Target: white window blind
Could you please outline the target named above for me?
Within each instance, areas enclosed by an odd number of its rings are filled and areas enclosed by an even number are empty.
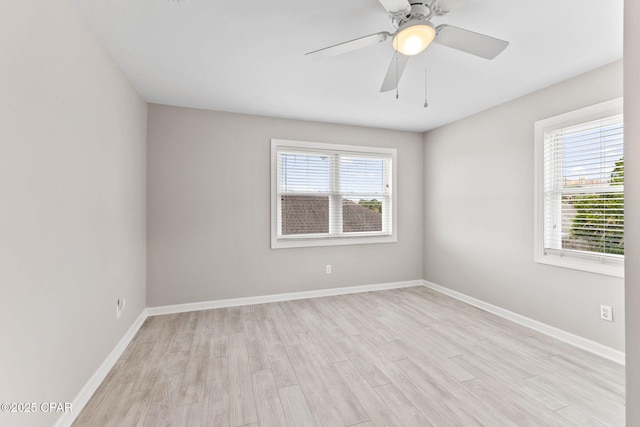
[[[332,240],[343,240],[341,244],[350,243],[354,238],[387,237],[394,235],[393,225],[394,207],[393,165],[395,150],[314,143],[303,143],[275,140],[275,189],[274,200],[276,221],[274,225],[276,242],[303,241],[311,242],[304,246],[312,246],[314,242]],[[356,243],[367,243],[362,239]]]
[[[590,259],[600,263],[622,263],[624,252],[624,185],[623,118],[622,113],[581,123],[544,131],[544,252],[549,254]]]

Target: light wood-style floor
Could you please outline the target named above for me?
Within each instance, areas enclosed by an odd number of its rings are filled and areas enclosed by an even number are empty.
[[[623,367],[423,287],[403,289],[149,317],[118,362],[78,417],[73,426],[362,426],[624,426],[624,369]]]

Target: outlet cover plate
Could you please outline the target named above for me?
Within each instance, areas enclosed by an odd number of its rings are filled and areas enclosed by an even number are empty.
[[[612,308],[611,306],[601,305],[600,308],[601,319],[604,320],[612,322],[613,320]]]

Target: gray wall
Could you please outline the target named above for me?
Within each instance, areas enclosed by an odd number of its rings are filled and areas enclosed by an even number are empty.
[[[625,116],[632,119],[625,121],[625,223],[626,259],[625,272],[626,294],[626,375],[627,391],[626,396],[627,426],[640,426],[640,309],[640,265],[638,261],[640,257],[640,120],[640,66],[640,7],[640,3],[635,0],[626,0],[625,5],[625,62],[624,66],[625,104]]]
[[[429,132],[425,136],[425,192],[424,279],[619,350],[624,350],[624,279],[534,263],[533,235],[534,121],[614,98],[622,96],[622,62],[617,62]],[[599,304],[612,305],[614,312],[614,323],[599,320]]]
[[[149,105],[148,129],[148,278],[147,301],[149,307],[182,303],[322,289],[347,286],[422,279],[422,134],[269,118],[156,105]],[[293,139],[322,142],[391,147],[398,148],[398,243],[270,250],[270,138]],[[332,274],[325,274],[325,264],[332,264]]]
[[[0,288],[2,299],[0,314],[0,402],[70,402],[87,382],[145,307],[145,211],[146,104],[133,89],[85,25],[72,0],[35,0],[26,2],[3,2],[0,15],[0,95]],[[0,426],[51,426],[60,414],[39,414],[0,414]],[[120,320],[116,320],[115,303],[118,296],[127,298],[127,306]]]

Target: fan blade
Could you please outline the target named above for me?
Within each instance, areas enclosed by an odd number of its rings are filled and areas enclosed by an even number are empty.
[[[451,12],[461,7],[466,4],[469,0],[439,0],[438,5],[441,11],[446,13],[447,12]]]
[[[408,0],[379,0],[382,5],[390,14],[394,14],[408,10],[410,8],[410,4]]]
[[[374,34],[341,43],[331,46],[306,53],[305,55],[321,58],[331,57],[379,43],[386,41],[391,35],[389,32],[382,32]]]
[[[393,57],[390,65],[380,90],[380,92],[387,92],[397,88],[400,79],[408,62],[410,57],[402,54],[398,52],[396,52]]]
[[[471,54],[487,59],[493,59],[499,54],[508,46],[509,42],[471,31],[452,26],[445,25],[441,25],[436,28],[437,35],[434,41],[439,44],[443,45]]]

